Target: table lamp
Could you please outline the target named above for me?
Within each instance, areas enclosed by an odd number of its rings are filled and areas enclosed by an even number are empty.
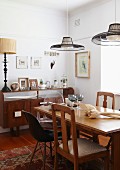
[[[3,92],[11,91],[7,86],[7,63],[6,54],[16,54],[16,40],[12,39],[4,38],[0,38],[0,54],[4,54],[4,63],[3,61],[4,65],[4,78],[5,76],[4,83],[4,87],[2,89]]]

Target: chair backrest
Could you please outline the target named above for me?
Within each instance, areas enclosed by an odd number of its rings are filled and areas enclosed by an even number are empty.
[[[42,142],[46,142],[48,140],[49,136],[48,135],[44,130],[35,116],[30,113],[23,110],[22,111],[23,115],[24,114],[29,125],[30,132],[33,137],[38,141]]]
[[[70,155],[69,149],[68,146],[68,141],[69,139],[67,131],[68,130],[66,120],[65,118],[67,117],[71,120],[70,123],[71,136],[70,136],[72,139],[73,145],[74,159],[77,159],[78,157],[78,153],[77,138],[76,129],[75,118],[75,114],[73,109],[69,107],[58,104],[53,104],[52,107],[52,114],[53,122],[54,136],[55,148],[57,151],[57,148],[61,149],[59,146],[58,139],[58,135],[57,130],[58,132],[57,126],[56,119],[57,121],[56,116],[56,114],[59,114],[61,117],[61,124],[62,140],[63,147],[61,151],[61,152],[63,151],[65,153]]]
[[[55,97],[48,97],[44,98],[44,102],[48,102],[57,103],[63,103],[63,100],[61,96],[57,96]]]
[[[97,92],[96,105],[97,106],[101,105],[100,104],[100,100],[99,100],[101,95],[102,97],[103,95],[103,107],[105,108],[109,107],[107,105],[107,101],[108,97],[111,97],[112,101],[112,107],[110,108],[115,109],[115,95],[113,93],[109,92],[104,92],[100,91],[102,92]]]

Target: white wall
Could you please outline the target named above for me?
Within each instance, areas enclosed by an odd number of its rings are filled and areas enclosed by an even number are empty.
[[[110,0],[105,3],[102,3],[98,5],[94,5],[90,8],[82,9],[76,12],[71,13],[70,18],[70,34],[73,38],[74,42],[79,43],[85,46],[85,49],[90,51],[90,79],[86,78],[75,78],[74,74],[73,73],[75,70],[75,66],[74,61],[75,63],[75,58],[72,58],[70,63],[69,76],[72,75],[74,79],[71,79],[71,83],[72,85],[73,83],[76,88],[76,93],[81,92],[84,96],[84,102],[86,103],[90,103],[94,105],[95,105],[96,97],[96,92],[101,89],[101,47],[92,43],[91,38],[96,34],[107,31],[108,29],[109,24],[114,23],[115,21],[115,15],[114,0]],[[120,22],[120,11],[118,11],[118,7],[120,6],[120,1],[117,0],[117,11],[116,20]],[[75,26],[75,20],[78,20],[76,19],[80,19],[80,24],[79,26]]]
[[[60,53],[60,55],[56,57],[46,56],[44,56],[44,51],[50,51],[50,46],[56,43],[57,43],[61,42],[63,34],[64,36],[66,32],[65,24],[66,22],[66,15],[63,13],[59,11],[53,11],[53,10],[29,6],[27,5],[9,2],[10,1],[1,0],[0,3],[0,37],[12,38],[16,39],[17,43],[17,53],[14,55],[7,55],[8,63],[8,75],[7,73],[8,85],[9,85],[13,82],[18,81],[18,77],[22,77],[37,78],[38,80],[42,78],[44,81],[49,80],[52,84],[54,79],[60,79],[63,74],[66,74],[66,57],[64,57],[64,53]],[[28,56],[28,69],[16,69],[16,56]],[[40,69],[30,69],[30,58],[31,56],[36,57],[42,57],[42,68]],[[0,89],[2,88],[4,83],[3,82],[4,78],[3,67],[4,67],[2,62],[3,60],[3,54],[1,54],[0,57],[0,69],[1,69],[0,73],[1,81],[0,85]],[[50,62],[54,61],[55,59],[56,63],[52,70],[50,68]]]
[[[66,14],[62,13],[59,11],[53,11],[53,10],[34,7],[21,4],[12,3],[11,1],[0,0],[0,37],[12,38],[16,39],[17,43],[17,51],[15,55],[7,55],[8,63],[8,72],[7,76],[8,82],[8,87],[13,82],[18,81],[18,77],[36,78],[39,80],[42,78],[44,82],[48,79],[52,84],[54,79],[60,80],[63,74],[67,74],[66,67],[66,56],[64,53],[60,53],[60,55],[56,57],[48,56],[44,56],[44,51],[50,51],[50,46],[57,43],[61,42],[62,38],[66,32]],[[16,56],[28,56],[28,69],[16,69]],[[30,69],[30,56],[37,57],[42,57],[42,69]],[[0,54],[0,90],[4,84],[4,75],[3,68],[4,66],[2,62],[3,60],[3,54]],[[51,71],[50,64],[55,59],[55,65]],[[0,133],[9,130],[7,129],[2,129],[0,126]]]
[[[54,11],[47,9],[41,9],[25,5],[17,4],[4,0],[0,0],[0,37],[16,38],[17,42],[17,54],[15,55],[7,55],[8,61],[8,85],[10,85],[13,81],[17,81],[18,77],[41,78],[45,79],[43,81],[50,80],[52,83],[54,78],[61,78],[62,74],[67,74],[69,83],[71,86],[76,87],[76,93],[82,93],[84,96],[84,102],[87,103],[95,104],[96,96],[96,92],[101,89],[101,47],[96,45],[91,42],[91,38],[96,34],[108,30],[109,24],[115,22],[114,4],[114,0],[109,0],[105,3],[94,5],[91,8],[81,9],[78,11],[71,13],[70,17],[69,26],[69,34],[73,39],[74,43],[78,43],[84,45],[86,50],[90,50],[90,79],[86,78],[75,78],[75,57],[74,53],[70,52],[61,52],[59,57],[52,57],[44,56],[44,51],[49,51],[51,45],[57,43],[61,42],[62,37],[66,34],[66,14],[61,13],[58,11]],[[16,69],[16,59],[16,55],[22,56],[28,56],[29,60],[29,69]],[[42,57],[42,69],[30,69],[30,56],[38,56]],[[3,55],[0,55],[0,78],[1,76],[0,90],[3,86],[3,82],[4,78],[3,71]],[[117,0],[117,20],[120,21],[120,10],[119,12],[120,1]],[[53,70],[50,69],[50,62],[56,59],[56,63]],[[74,24],[75,20],[80,18],[80,26],[75,26]]]

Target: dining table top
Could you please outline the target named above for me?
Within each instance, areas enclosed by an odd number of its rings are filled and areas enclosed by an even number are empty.
[[[101,113],[97,118],[90,118],[87,116],[86,115],[85,111],[77,107],[78,108],[74,108],[75,114],[76,125],[80,130],[80,128],[83,129],[90,131],[93,131],[94,133],[101,134],[107,136],[108,136],[114,133],[120,132],[120,111],[116,110],[113,110],[108,108],[98,107],[97,105],[96,109]],[[51,117],[52,117],[52,112],[49,106],[47,106],[41,105],[43,106],[35,107],[34,106],[34,110],[37,112],[40,112],[40,114],[46,114],[46,116]],[[60,119],[60,113],[58,110],[57,114],[57,118]],[[66,119],[68,122],[68,124],[70,120],[69,115],[66,118]],[[110,115],[116,115],[112,117]],[[102,115],[102,113],[105,114],[105,115]],[[105,116],[106,114],[108,116]]]

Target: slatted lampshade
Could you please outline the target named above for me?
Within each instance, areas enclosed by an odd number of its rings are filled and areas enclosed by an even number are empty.
[[[93,37],[92,36],[92,40],[91,41],[96,44],[98,45],[105,46],[120,46],[120,23],[116,23],[116,0],[115,1],[115,23],[110,24],[109,27],[108,31],[107,32],[103,32],[98,34]]]
[[[7,65],[6,54],[16,54],[16,40],[12,39],[4,38],[0,38],[0,53],[3,54],[4,54],[4,77],[5,75],[4,84],[5,82],[3,89],[2,87],[2,91],[7,92],[5,91],[10,91],[10,90],[7,86]]]
[[[63,37],[62,42],[63,43],[53,45],[49,48],[52,50],[61,51],[76,51],[83,50],[86,48],[82,45],[76,44],[74,44],[72,38],[68,36],[64,36],[66,37]],[[66,15],[67,23],[66,21],[67,31],[67,35],[68,35],[68,24],[69,26],[68,21],[68,0],[66,0]]]
[[[56,44],[51,46],[50,49],[58,51],[75,51],[84,50],[85,47],[81,45],[77,44],[73,44],[72,38],[70,37],[63,37],[62,42],[61,44]]]
[[[114,24],[110,24],[109,27],[108,32],[104,32],[96,35],[92,38],[92,42],[98,45],[107,46],[120,46],[120,23],[112,23]]]
[[[16,54],[16,40],[12,39],[4,38],[0,38],[0,53],[5,54],[3,53],[10,54]]]

